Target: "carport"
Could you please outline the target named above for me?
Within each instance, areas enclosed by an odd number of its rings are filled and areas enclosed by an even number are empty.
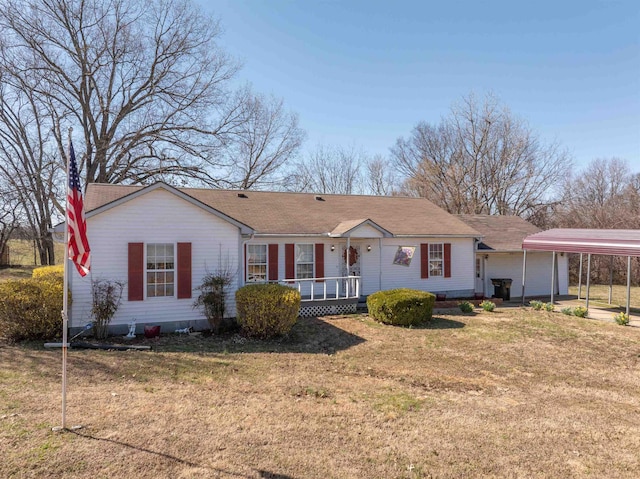
[[[631,257],[640,257],[640,230],[609,230],[587,229],[552,229],[530,235],[523,240],[522,247],[524,251],[523,260],[523,289],[522,302],[525,303],[525,288],[527,251],[531,250],[552,252],[551,302],[554,303],[554,297],[556,262],[556,253],[580,253],[580,281],[582,276],[583,255],[587,253],[587,276],[585,305],[588,309],[591,263],[592,254],[627,257],[627,286],[626,315],[630,313]]]

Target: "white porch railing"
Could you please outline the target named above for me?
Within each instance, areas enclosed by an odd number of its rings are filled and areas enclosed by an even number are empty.
[[[360,276],[347,276],[343,277],[332,277],[299,279],[286,279],[279,281],[279,283],[288,286],[297,288],[300,293],[302,298],[301,302],[310,301],[322,301],[340,299],[350,299],[359,298],[360,294]]]

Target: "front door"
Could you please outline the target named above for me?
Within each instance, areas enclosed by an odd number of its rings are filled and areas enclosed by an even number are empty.
[[[484,263],[481,255],[476,255],[475,262],[476,260],[475,267],[475,292],[484,294]]]
[[[360,245],[356,244],[350,244],[348,259],[349,265],[347,269],[347,246],[346,245],[342,245],[341,266],[341,276],[361,276],[361,268],[360,263],[361,252]],[[360,280],[360,291],[363,291],[362,278]],[[346,288],[346,282],[344,281],[343,288]],[[349,286],[353,289],[353,284]]]

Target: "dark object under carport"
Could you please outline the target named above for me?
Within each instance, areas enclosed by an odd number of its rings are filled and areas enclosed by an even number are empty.
[[[500,298],[507,301],[510,300],[510,290],[512,282],[512,279],[508,278],[492,278],[491,280],[494,287],[495,292],[493,297]]]

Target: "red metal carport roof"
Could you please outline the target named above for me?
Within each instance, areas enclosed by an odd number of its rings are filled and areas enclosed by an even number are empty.
[[[553,229],[529,235],[523,240],[522,249],[528,250],[551,251],[573,253],[586,253],[608,255],[633,256],[640,256],[640,230],[582,229]]]

